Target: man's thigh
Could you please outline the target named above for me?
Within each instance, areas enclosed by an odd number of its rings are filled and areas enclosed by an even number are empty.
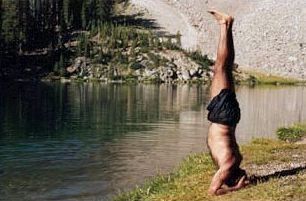
[[[229,79],[228,80],[228,75],[224,72],[217,72],[216,74],[215,72],[213,79],[212,78],[211,91],[211,96],[212,98],[218,95],[222,89],[232,88],[231,87],[231,83]]]

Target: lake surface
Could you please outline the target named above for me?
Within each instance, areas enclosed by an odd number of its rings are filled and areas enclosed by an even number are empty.
[[[47,84],[24,84],[4,86],[0,86],[0,200],[61,200],[65,201],[80,200],[106,200],[121,190],[127,190],[137,185],[141,185],[145,180],[159,172],[164,173],[170,171],[179,164],[182,159],[191,153],[207,151],[206,146],[206,136],[209,123],[206,119],[206,111],[205,107],[209,100],[207,86],[187,85],[176,86],[170,85],[109,85],[96,83],[82,84],[73,83],[69,84],[49,83]],[[291,87],[243,87],[238,87],[237,94],[242,112],[242,118],[237,130],[237,139],[241,144],[249,142],[253,138],[262,137],[275,138],[275,132],[278,127],[306,121],[306,87],[299,86]]]

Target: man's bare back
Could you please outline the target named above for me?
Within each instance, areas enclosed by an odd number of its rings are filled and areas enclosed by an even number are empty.
[[[208,118],[212,123],[209,129],[208,138],[208,145],[212,157],[218,169],[212,180],[209,190],[209,193],[213,195],[219,195],[240,189],[248,183],[245,171],[239,168],[242,158],[237,145],[235,135],[236,126],[240,119],[240,111],[239,104],[236,99],[234,84],[232,76],[232,68],[235,56],[232,32],[233,17],[227,15],[212,9],[210,12],[216,19],[220,25],[221,30],[220,35],[219,45],[217,53],[217,59],[214,66],[214,75],[211,86],[211,95],[212,99],[207,109],[209,110]]]
[[[235,139],[233,128],[229,128],[223,125],[212,123],[209,130],[208,137],[208,143],[211,154],[214,162],[219,169],[213,178],[209,189],[209,193],[214,195],[218,195],[223,194],[229,191],[237,190],[243,187],[246,183],[246,176],[244,171],[239,168],[242,158],[241,154],[239,153],[239,149]],[[222,185],[227,185],[227,188],[222,188]]]

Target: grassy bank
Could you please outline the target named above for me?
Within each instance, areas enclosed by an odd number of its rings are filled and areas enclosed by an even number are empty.
[[[273,75],[262,72],[249,69],[242,69],[244,70],[239,70],[239,71],[236,76],[241,83],[246,84],[261,85],[259,84],[266,85],[288,85],[305,84],[305,80],[301,80],[293,78],[284,77],[276,75]]]
[[[137,188],[130,192],[118,196],[113,200],[118,201],[149,201],[153,200],[160,201],[193,201],[220,200],[224,201],[251,200],[304,200],[306,197],[306,172],[302,171],[290,176],[277,178],[272,178],[265,182],[259,182],[248,187],[248,188],[219,197],[208,196],[207,191],[211,178],[215,171],[213,164],[208,154],[197,154],[189,157],[171,174],[164,176],[158,176],[153,178],[149,181],[141,188]],[[275,169],[282,169],[282,164],[289,164],[305,160],[305,153],[306,145],[298,145],[274,140],[258,139],[247,145],[243,146],[241,150],[244,156],[244,160],[242,165],[251,175],[256,174],[257,169],[263,169],[268,172]]]

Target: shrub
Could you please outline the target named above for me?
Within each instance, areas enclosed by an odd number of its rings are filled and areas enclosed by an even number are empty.
[[[140,63],[136,62],[132,63],[131,62],[130,67],[131,69],[136,70],[143,68],[143,67]]]
[[[280,140],[291,142],[295,142],[301,140],[302,138],[306,133],[306,126],[302,125],[293,125],[295,126],[287,127],[282,127],[277,130],[277,135]]]
[[[214,63],[213,61],[209,59],[207,55],[201,55],[203,54],[199,51],[196,51],[192,52],[187,52],[186,55],[188,56],[195,62],[202,66],[203,69],[208,70],[209,70],[209,66],[213,65]]]

